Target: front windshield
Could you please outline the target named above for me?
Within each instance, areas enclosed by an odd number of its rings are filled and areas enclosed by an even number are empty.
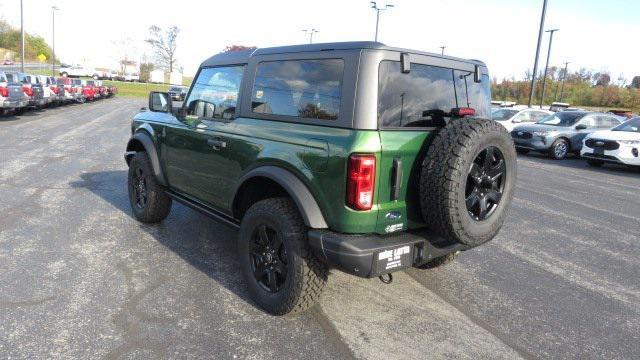
[[[507,109],[497,109],[492,112],[492,119],[494,120],[501,121],[505,121],[510,119],[519,112],[517,110]]]
[[[557,112],[559,113],[552,114],[544,118],[536,123],[539,124],[558,126],[565,127],[572,126],[578,122],[585,114],[578,112]]]
[[[627,121],[620,125],[611,130],[613,131],[637,132],[640,133],[640,117],[637,117]]]

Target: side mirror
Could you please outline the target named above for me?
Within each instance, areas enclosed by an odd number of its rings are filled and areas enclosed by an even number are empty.
[[[163,92],[150,92],[149,97],[149,110],[155,112],[159,112],[172,113],[172,102],[168,94]]]
[[[580,124],[576,126],[575,129],[578,130],[583,130],[587,129],[587,126],[584,124]]]

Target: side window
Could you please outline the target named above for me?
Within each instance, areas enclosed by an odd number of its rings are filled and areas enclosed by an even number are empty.
[[[580,122],[580,124],[584,124],[589,129],[598,127],[597,126],[597,122],[595,116],[590,115],[583,118]]]
[[[535,111],[536,112],[532,112],[532,120],[533,122],[537,122],[544,118],[545,117],[549,115],[547,113]]]
[[[257,67],[255,80],[252,91],[252,112],[260,114],[269,114],[305,118],[328,120],[334,120],[338,118],[340,109],[342,83],[344,70],[344,61],[340,59],[319,59],[315,60],[291,60],[260,62]]]
[[[228,67],[203,68],[196,79],[189,97],[186,102],[186,117],[191,117],[211,119],[223,119],[228,120],[234,118],[236,111],[237,100],[244,71],[244,66],[230,66]]]
[[[520,122],[522,123],[531,122],[535,121],[532,118],[532,114],[530,111],[526,111],[517,115],[514,119],[515,121],[513,122]]]
[[[453,75],[452,69],[412,63],[410,73],[406,74],[401,72],[399,61],[381,61],[379,68],[378,116],[383,127],[419,127],[442,126],[444,119],[451,110],[457,106]]]

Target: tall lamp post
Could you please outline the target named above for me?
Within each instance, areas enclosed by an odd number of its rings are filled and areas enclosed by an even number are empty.
[[[371,8],[375,10],[376,12],[376,21],[375,38],[374,38],[376,43],[378,40],[378,34],[379,24],[380,12],[384,11],[390,8],[392,8],[395,6],[392,4],[385,4],[384,8],[380,8],[378,7],[376,2],[375,1],[371,1]]]
[[[309,44],[312,44],[313,42],[313,37],[314,33],[318,33],[320,31],[312,27],[312,29],[303,29],[302,31],[309,35]]]
[[[548,51],[544,74],[542,91],[540,103],[540,108],[542,108],[544,100],[546,86],[546,82],[549,64],[552,45],[553,37],[555,32],[560,30],[558,29],[553,29],[545,31],[550,33],[550,35]]]
[[[24,33],[23,12],[23,0],[21,0],[20,3],[20,12],[21,32],[21,72],[25,73],[24,72],[24,67],[25,47]]]
[[[440,46],[441,50],[441,55],[444,55],[444,52],[446,48],[446,46]]]
[[[544,29],[545,18],[546,16],[547,0],[543,0],[543,6],[540,23],[539,34],[537,43],[537,47],[535,56],[534,65],[531,82],[531,87],[529,97],[528,106],[531,107],[534,95],[535,83],[536,76],[538,65],[539,55]]]
[[[562,102],[563,99],[564,89],[565,82],[568,75],[568,64],[571,62],[564,62],[565,65],[563,77],[561,88],[560,97],[559,101]]]
[[[61,9],[54,5],[52,7],[52,76],[56,76],[55,69],[55,63],[56,59],[55,52],[55,12]]]

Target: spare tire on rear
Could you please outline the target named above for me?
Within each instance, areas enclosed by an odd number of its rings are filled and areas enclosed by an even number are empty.
[[[452,242],[456,242],[471,246],[476,246],[491,240],[501,228],[512,199],[516,178],[516,152],[510,134],[498,123],[490,120],[470,118],[453,119],[436,134],[428,150],[422,165],[420,181],[420,201],[423,218],[430,228],[438,234]]]

